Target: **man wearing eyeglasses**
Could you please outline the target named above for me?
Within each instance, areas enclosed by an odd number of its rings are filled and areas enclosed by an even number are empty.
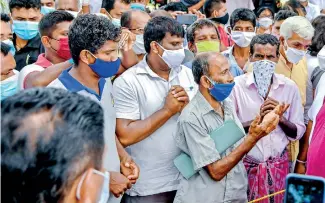
[[[148,22],[151,18],[148,13],[138,10],[131,10],[124,13],[123,14],[121,18],[121,27],[126,28],[131,32],[136,35],[136,40],[133,46],[133,51],[137,54],[139,62],[141,60],[142,60],[146,52],[144,46],[144,42],[143,38],[144,28]]]

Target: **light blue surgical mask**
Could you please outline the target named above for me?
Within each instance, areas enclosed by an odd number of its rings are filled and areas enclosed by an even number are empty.
[[[51,7],[43,6],[41,8],[41,12],[44,16],[45,15],[51,12],[55,11],[55,8]]]
[[[2,42],[10,46],[10,53],[14,56],[16,51],[15,47],[13,43],[10,39],[9,39],[2,41]]]
[[[11,77],[6,79],[2,81],[0,81],[1,95],[0,99],[2,100],[13,95],[18,92],[18,76],[19,72],[15,70],[14,71],[15,75],[11,76]]]
[[[29,40],[37,36],[39,32],[38,31],[38,22],[24,21],[19,21],[15,20],[14,19],[12,29],[13,27],[13,32],[20,38],[24,40]]]
[[[121,20],[119,19],[113,18],[112,21],[113,24],[118,27],[121,27]]]
[[[228,98],[231,93],[232,90],[235,85],[235,82],[231,83],[221,84],[214,81],[208,77],[206,75],[206,78],[210,81],[213,86],[213,87],[209,89],[210,94],[216,101],[220,101],[221,102]]]

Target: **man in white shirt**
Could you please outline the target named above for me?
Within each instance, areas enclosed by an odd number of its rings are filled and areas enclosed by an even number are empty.
[[[114,107],[114,102],[112,96],[112,85],[110,77],[114,76],[118,71],[121,61],[117,56],[118,50],[118,41],[121,33],[106,17],[88,14],[77,17],[70,28],[69,35],[69,44],[73,61],[74,61],[74,66],[62,72],[63,73],[48,86],[65,89],[72,92],[76,92],[101,104],[104,111],[104,134],[106,149],[103,158],[103,167],[110,172],[110,190],[111,194],[108,203],[115,203],[120,202],[119,196],[123,195],[125,190],[131,187],[137,180],[139,173],[139,169],[130,156],[126,152],[116,137],[115,132],[116,115]],[[132,49],[130,39],[122,49]],[[79,121],[83,123],[88,121]]]
[[[114,85],[114,97],[117,119],[117,135],[122,144],[141,168],[140,177],[136,184],[131,188],[123,198],[124,203],[152,203],[154,202],[165,203],[173,201],[179,184],[180,176],[178,171],[172,161],[180,154],[180,150],[176,146],[173,136],[176,130],[176,125],[179,114],[192,96],[193,97],[197,90],[197,86],[194,81],[192,71],[181,64],[185,56],[183,44],[185,32],[181,24],[171,18],[159,16],[150,20],[144,30],[144,44],[147,54],[141,62],[134,67],[128,70],[115,80]]]
[[[317,5],[311,3],[307,0],[299,0],[300,4],[305,7],[306,12],[306,16],[305,16],[309,21],[313,21],[316,17],[320,15],[320,7]]]

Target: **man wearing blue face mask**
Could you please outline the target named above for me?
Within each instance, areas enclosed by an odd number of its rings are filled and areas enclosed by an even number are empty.
[[[121,30],[117,28],[105,17],[92,14],[86,14],[76,18],[71,25],[68,36],[71,55],[74,62],[74,66],[62,72],[62,74],[48,86],[69,90],[67,91],[76,92],[101,104],[104,111],[105,121],[105,141],[107,148],[103,157],[103,167],[110,172],[110,190],[111,194],[108,203],[116,203],[120,202],[120,196],[135,183],[139,175],[139,168],[124,149],[116,137],[115,132],[116,115],[114,105],[114,101],[112,97],[112,88],[111,77],[117,74],[122,62],[118,57],[118,42],[120,38]],[[130,41],[127,42],[123,48],[122,53],[127,49],[130,49]]]
[[[217,202],[227,202],[238,203],[247,202],[247,175],[243,164],[242,159],[256,144],[259,140],[274,130],[279,120],[279,115],[286,109],[285,105],[279,105],[276,110],[272,111],[262,119],[260,115],[256,116],[247,136],[243,139],[237,140],[223,152],[218,151],[214,142],[209,133],[219,128],[228,120],[232,120],[234,124],[238,126],[238,131],[243,134],[243,129],[239,120],[234,111],[232,100],[228,98],[235,84],[227,59],[219,53],[215,52],[199,53],[194,60],[192,69],[195,81],[199,86],[199,90],[194,97],[182,112],[178,120],[175,138],[176,145],[192,159],[194,170],[198,172],[188,179],[182,178],[174,203],[204,202],[208,203]],[[233,136],[229,134],[226,136]]]
[[[9,6],[13,23],[12,27],[14,32],[13,41],[16,51],[15,58],[17,65],[16,69],[19,71],[25,66],[36,62],[38,56],[43,52],[40,37],[38,31],[38,23],[41,19],[42,15],[40,11],[41,7],[40,0],[12,0],[9,2]]]
[[[10,52],[10,46],[6,44],[3,42],[1,42],[1,54],[0,58],[1,64],[1,72],[0,85],[1,89],[0,91],[1,93],[0,100],[2,100],[18,92],[18,79],[19,71],[15,70],[16,64],[16,63],[13,56]]]
[[[181,24],[172,18],[159,16],[151,19],[145,28],[144,33],[144,46],[147,54],[142,61],[125,72],[114,81],[114,97],[117,120],[116,132],[118,137],[123,145],[140,167],[141,171],[140,178],[131,190],[127,191],[123,199],[125,203],[151,203],[155,202],[168,203],[173,201],[179,182],[179,174],[172,161],[181,153],[176,146],[173,138],[176,128],[176,123],[180,113],[184,107],[197,91],[197,87],[194,81],[192,71],[181,64],[185,56],[183,44],[185,32]]]

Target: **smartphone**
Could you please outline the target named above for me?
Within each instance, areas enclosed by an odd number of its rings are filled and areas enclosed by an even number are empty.
[[[184,14],[180,15],[177,15],[176,19],[180,24],[185,25],[190,25],[194,23],[197,19],[197,16],[193,14]]]
[[[311,176],[295,174],[289,174],[286,178],[286,184],[285,203],[325,203],[325,194],[324,190],[325,186],[325,179],[320,177]]]

